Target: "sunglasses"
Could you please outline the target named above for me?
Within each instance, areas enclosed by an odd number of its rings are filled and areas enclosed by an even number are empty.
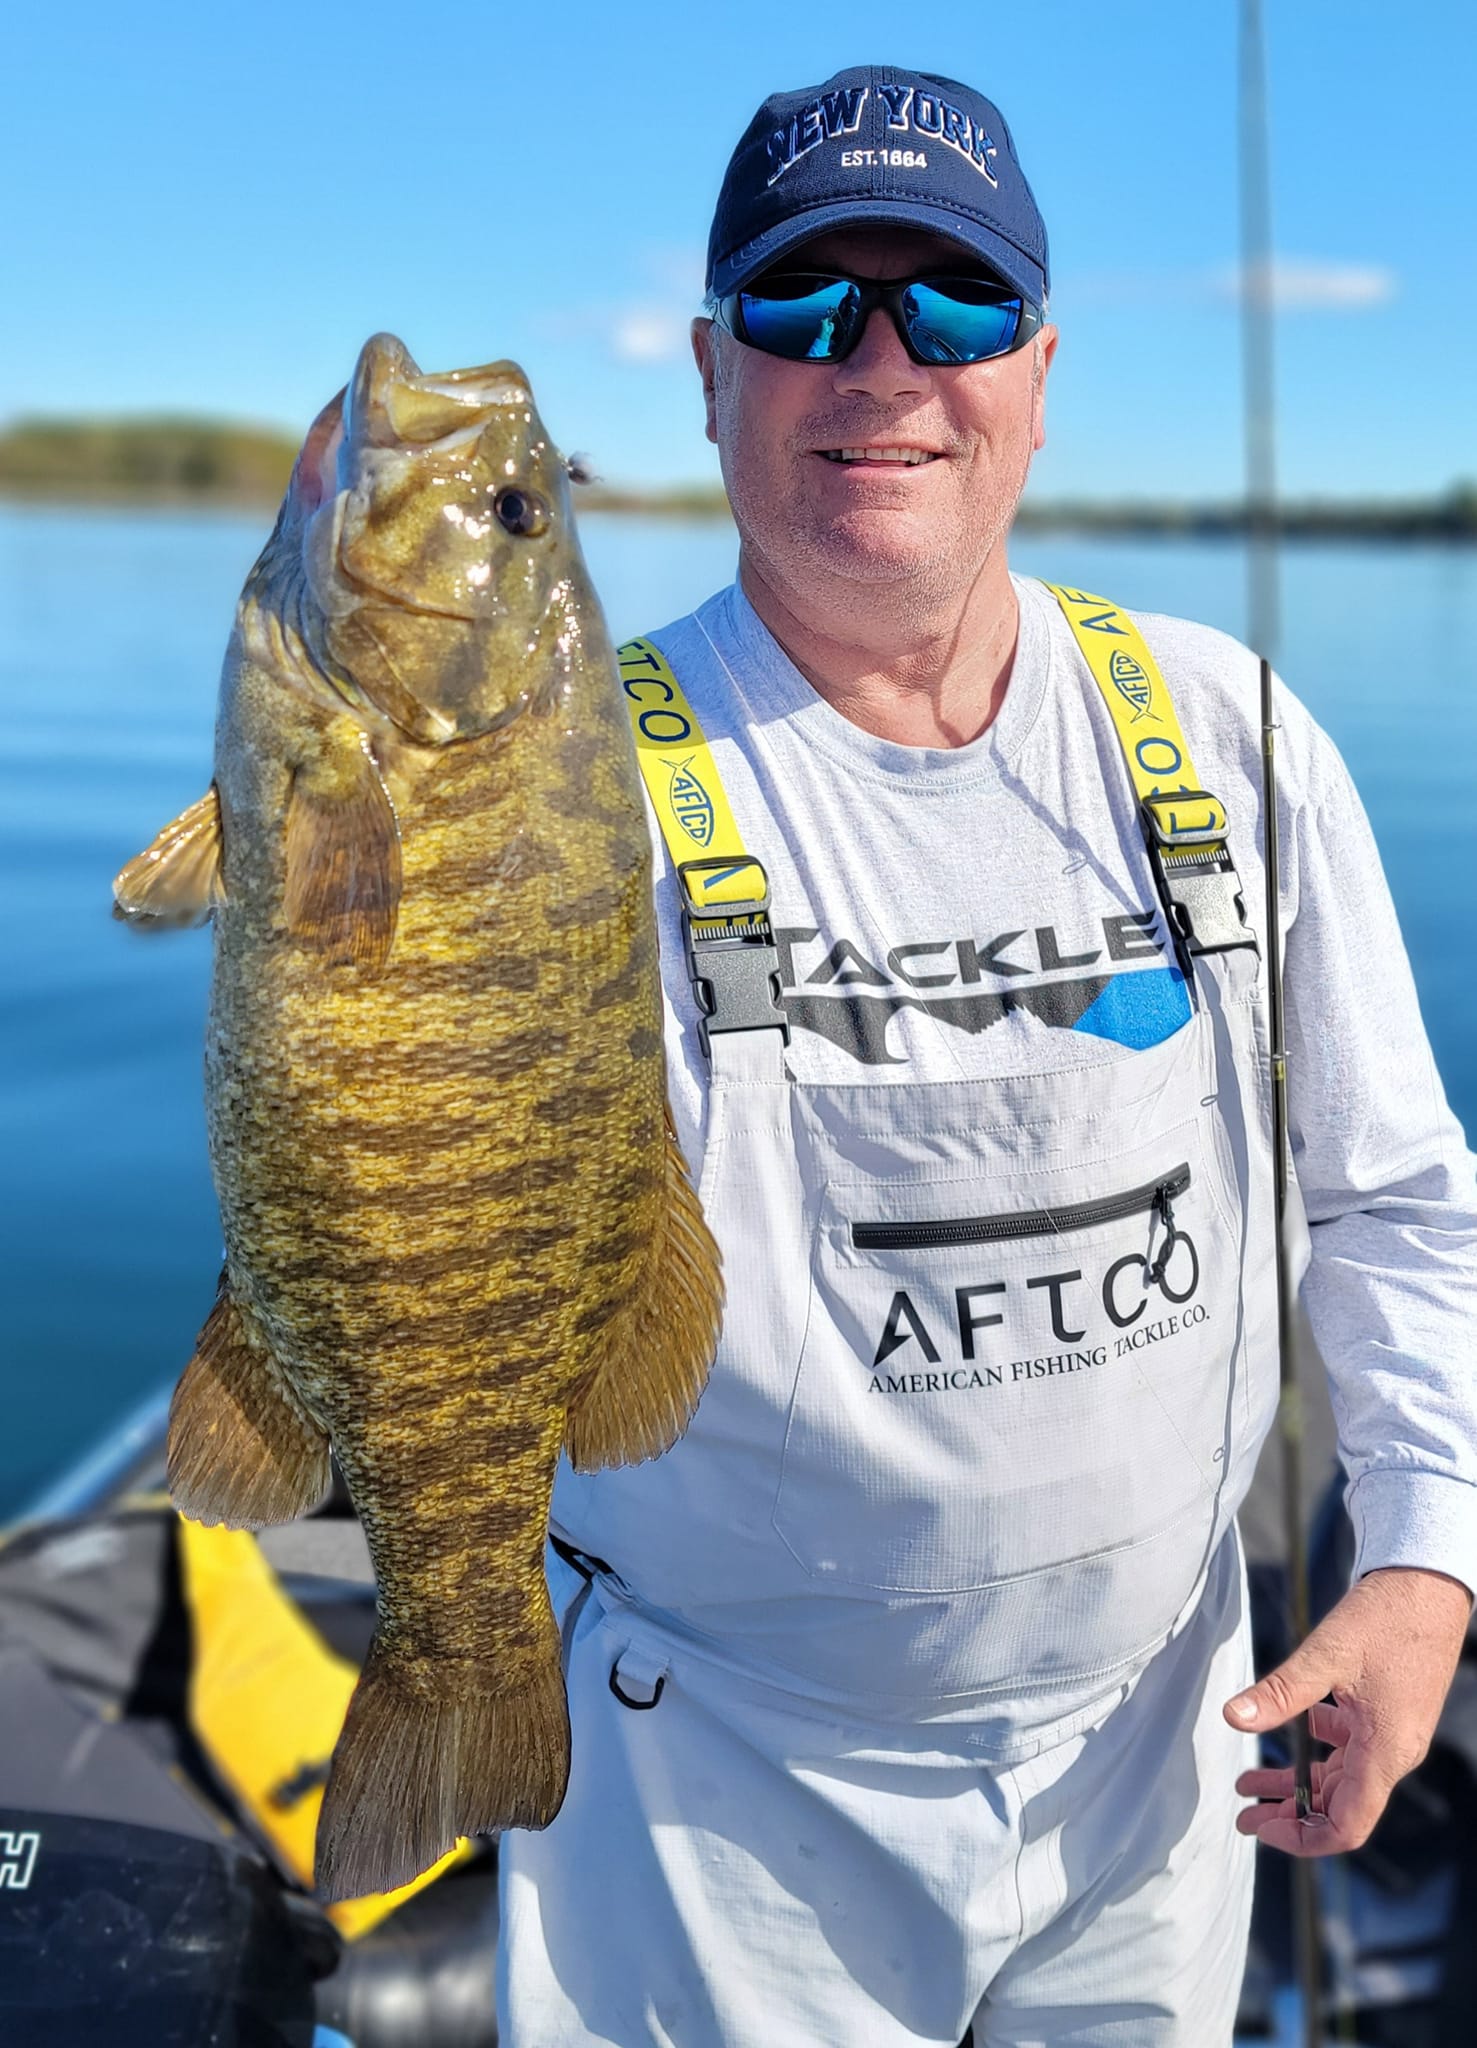
[[[1003,283],[984,278],[929,276],[889,283],[813,273],[778,273],[718,299],[714,312],[716,323],[744,343],[766,353],[791,360],[830,363],[842,361],[857,344],[874,309],[885,307],[911,360],[930,366],[972,364],[1014,352],[1030,340],[1042,324],[1042,311]]]

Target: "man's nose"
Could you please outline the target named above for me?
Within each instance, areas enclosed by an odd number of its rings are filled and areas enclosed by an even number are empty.
[[[914,362],[907,352],[892,317],[884,307],[876,307],[870,315],[862,335],[849,355],[835,367],[834,387],[838,393],[861,393],[882,400],[926,392],[930,374],[927,366]]]

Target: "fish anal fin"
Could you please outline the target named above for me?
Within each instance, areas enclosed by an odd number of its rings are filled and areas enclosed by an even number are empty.
[[[601,1332],[602,1357],[593,1377],[569,1408],[565,1442],[574,1469],[588,1471],[640,1462],[666,1451],[685,1431],[708,1379],[720,1332],[723,1296],[719,1251],[706,1223],[668,1114],[666,1133],[666,1194],[662,1222],[647,1266],[645,1284],[625,1312]]]
[[[208,792],[163,828],[143,851],[130,860],[113,880],[114,917],[139,926],[182,927],[203,925],[223,900],[221,819],[218,796],[213,783]]]
[[[171,1401],[167,1450],[168,1486],[175,1505],[194,1520],[241,1529],[256,1529],[294,1520],[314,1507],[327,1492],[331,1478],[329,1441],[289,1383],[250,1314],[235,1301],[224,1284]]]
[[[401,892],[401,848],[396,814],[368,742],[355,728],[344,738],[331,728],[321,753],[295,771],[287,811],[284,915],[291,934],[331,965],[352,964],[375,971],[385,964],[393,941]]]

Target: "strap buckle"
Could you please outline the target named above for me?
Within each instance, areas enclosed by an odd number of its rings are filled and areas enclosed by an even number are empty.
[[[1175,849],[1201,848],[1224,843],[1227,829],[1225,809],[1213,794],[1200,788],[1153,792],[1141,798],[1141,812],[1146,833],[1152,846]],[[1207,807],[1207,815],[1202,818],[1183,819],[1182,808],[1202,804]],[[1179,806],[1160,815],[1160,807]]]
[[[760,862],[749,857],[716,856],[682,862],[676,869],[682,905],[682,926],[689,973],[699,1012],[698,1031],[704,1054],[711,1059],[711,1033],[777,1028],[787,1046],[790,1036],[788,1020],[780,1006],[781,986],[778,957],[769,916],[770,896],[767,876]],[[704,902],[700,876],[731,875],[750,869],[759,887],[740,900]]]
[[[1140,807],[1150,862],[1182,971],[1190,978],[1194,957],[1248,948],[1260,957],[1259,941],[1247,921],[1241,881],[1225,841],[1222,808],[1216,798],[1201,790],[1146,797]],[[1168,821],[1159,818],[1156,807],[1170,801],[1181,803],[1198,798],[1212,806],[1214,823],[1179,826],[1173,813]]]

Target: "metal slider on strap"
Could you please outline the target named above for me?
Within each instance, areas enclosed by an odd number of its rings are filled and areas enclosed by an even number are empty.
[[[1202,789],[1155,793],[1142,799],[1140,809],[1151,866],[1182,969],[1188,975],[1193,957],[1246,948],[1260,954],[1257,939],[1247,922],[1242,885],[1225,840],[1224,810],[1217,799]],[[1205,805],[1205,817],[1189,824],[1181,822],[1186,807]]]
[[[778,957],[769,916],[770,897],[766,873],[759,862],[747,856],[740,864],[754,870],[761,889],[741,900],[707,903],[702,900],[700,876],[734,872],[736,864],[731,855],[684,861],[676,867],[682,898],[682,925],[689,972],[699,1011],[699,1035],[705,1056],[711,1057],[711,1034],[777,1028],[788,1045],[789,1023],[780,1005],[781,986]]]

